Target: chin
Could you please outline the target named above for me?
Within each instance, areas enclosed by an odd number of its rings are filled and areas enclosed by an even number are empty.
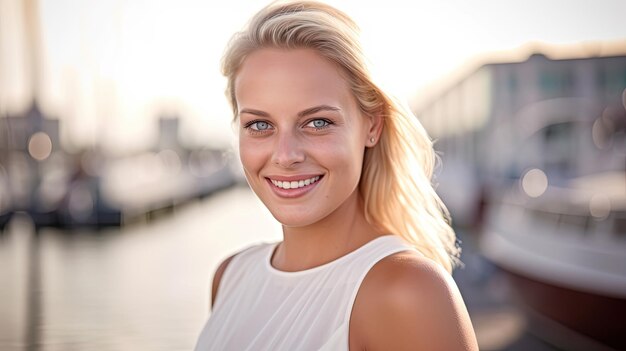
[[[298,213],[284,213],[288,211],[283,211],[279,209],[270,211],[275,219],[282,225],[286,227],[303,227],[311,225],[321,220],[321,218],[317,216],[312,216],[305,210],[298,211]]]

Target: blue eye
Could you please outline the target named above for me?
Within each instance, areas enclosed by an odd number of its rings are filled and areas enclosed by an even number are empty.
[[[246,126],[256,131],[263,131],[269,129],[270,127],[269,123],[262,121],[254,121]]]
[[[313,119],[315,120],[311,120],[307,125],[308,126],[310,126],[314,128],[322,128],[327,126],[331,124],[330,122],[324,119]]]

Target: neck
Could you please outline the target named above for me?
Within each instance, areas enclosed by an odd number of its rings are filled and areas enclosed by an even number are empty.
[[[378,230],[365,219],[364,206],[361,196],[355,194],[354,201],[347,201],[325,218],[313,224],[302,227],[289,227],[283,226],[283,232],[284,240],[277,248],[272,259],[272,265],[279,270],[288,271],[299,271],[309,269],[330,262],[355,250],[375,238],[385,234],[382,230]]]

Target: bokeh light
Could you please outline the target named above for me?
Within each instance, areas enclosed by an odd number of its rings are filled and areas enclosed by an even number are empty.
[[[32,135],[29,140],[28,145],[28,151],[31,156],[35,159],[39,161],[43,161],[49,157],[52,151],[52,142],[50,138],[46,133],[42,132],[37,132]]]
[[[590,214],[597,219],[603,219],[607,218],[610,213],[611,209],[611,204],[610,200],[606,195],[598,193],[593,195],[590,200],[589,205]]]
[[[548,179],[545,173],[541,170],[536,168],[530,170],[523,175],[522,180],[522,187],[524,191],[528,196],[533,197],[538,197],[542,195],[546,190],[548,185]]]
[[[604,117],[600,117],[594,121],[592,129],[592,139],[595,146],[600,149],[605,149],[610,146],[612,139],[611,135],[614,131],[614,124],[611,120]]]

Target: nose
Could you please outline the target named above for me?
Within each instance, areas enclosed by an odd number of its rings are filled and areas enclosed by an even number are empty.
[[[272,157],[272,162],[277,165],[284,168],[290,168],[305,160],[305,154],[302,143],[294,132],[284,132],[282,133],[278,133],[276,137]]]

